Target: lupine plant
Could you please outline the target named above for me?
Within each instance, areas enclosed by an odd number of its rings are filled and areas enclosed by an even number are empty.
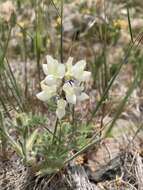
[[[98,65],[97,60],[93,68],[92,75],[94,80],[99,80],[102,76],[102,89],[100,95],[100,100],[95,103],[96,104],[95,108],[91,111],[91,116],[85,124],[78,122],[78,118],[74,109],[78,102],[89,101],[89,97],[85,92],[85,85],[91,77],[91,72],[86,71],[86,60],[81,60],[74,62],[74,57],[69,57],[65,63],[63,60],[63,1],[61,0],[61,14],[56,5],[59,1],[48,0],[48,2],[36,0],[30,0],[32,6],[33,4],[35,17],[33,30],[28,28],[25,28],[14,20],[10,19],[15,11],[15,9],[10,5],[9,17],[1,17],[5,20],[1,22],[2,36],[9,36],[0,43],[1,50],[0,55],[0,108],[0,130],[2,149],[5,156],[6,150],[5,144],[9,143],[15,151],[22,159],[26,165],[30,165],[38,175],[50,174],[58,171],[64,167],[69,162],[98,142],[102,139],[101,135],[96,130],[94,125],[94,131],[93,128],[92,119],[96,117],[97,112],[103,108],[105,102],[108,98],[108,94],[123,65],[127,64],[129,55],[132,49],[136,49],[142,41],[143,37],[142,33],[133,41],[133,36],[127,49],[125,57],[120,64],[118,64],[116,70],[111,77],[108,77],[108,70],[106,61],[107,37],[107,24],[105,19],[105,29],[103,31],[103,39],[105,42],[102,57],[104,58],[99,60],[101,66],[101,77],[96,76]],[[41,93],[39,89],[37,94],[33,95],[31,99],[36,98],[36,103],[42,101],[42,104],[47,104],[48,108],[52,105],[54,112],[54,126],[47,125],[48,115],[36,115],[36,111],[32,109],[30,111],[27,109],[27,105],[34,106],[28,100],[28,85],[27,64],[28,56],[26,43],[29,37],[35,49],[33,55],[37,64],[38,84],[40,83]],[[43,45],[42,32],[40,26],[45,24],[43,20],[48,18],[41,7],[45,7],[50,4],[54,7],[61,22],[60,31],[60,49],[60,54],[61,60],[57,60],[50,55],[46,55],[46,64],[40,64],[48,51],[46,46]],[[23,93],[22,88],[20,88],[10,65],[6,54],[11,36],[11,32],[15,24],[23,33],[22,38],[23,36],[25,59],[25,99],[23,99]],[[121,113],[129,97],[134,89],[137,85],[138,81],[141,77],[142,72],[138,72],[130,86],[126,94],[126,95],[120,103],[107,132],[108,134],[110,132]],[[16,113],[13,118],[9,112],[7,104],[11,106]],[[15,138],[9,134],[10,129],[16,131],[17,135]],[[17,5],[21,11],[23,1],[17,0]],[[41,69],[43,70],[45,77],[41,82]],[[3,31],[3,27],[7,29],[7,32]],[[44,113],[49,110],[44,109]],[[130,34],[132,29],[130,25]],[[47,35],[46,39],[51,35]],[[98,87],[96,91],[100,91]],[[5,113],[2,112],[3,109]]]
[[[73,64],[73,58],[70,56],[66,63],[60,63],[50,55],[47,55],[46,58],[47,64],[43,64],[43,70],[45,75],[46,75],[45,79],[41,81],[41,87],[42,91],[37,94],[37,98],[42,101],[47,103],[51,101],[57,106],[55,111],[57,118],[53,134],[48,137],[44,138],[47,143],[48,145],[51,141],[51,144],[46,146],[49,148],[46,148],[44,144],[41,146],[45,147],[47,152],[51,152],[51,154],[47,156],[46,161],[47,162],[52,163],[45,167],[46,163],[44,165],[42,168],[42,173],[49,171],[49,165],[55,166],[50,170],[51,172],[54,168],[57,169],[63,165],[68,158],[70,154],[69,153],[74,150],[78,150],[82,145],[84,145],[87,139],[87,135],[90,131],[90,127],[86,132],[84,126],[81,130],[80,127],[76,125],[76,130],[75,128],[74,117],[72,122],[64,122],[63,118],[66,118],[68,112],[73,118],[73,114],[74,106],[79,102],[89,99],[89,97],[84,91],[84,86],[85,82],[89,80],[92,74],[88,71],[85,71],[86,63],[85,59],[77,62],[78,63]],[[83,133],[83,136],[80,134]],[[64,139],[64,142],[61,140]],[[62,149],[61,147],[62,144]],[[48,138],[48,142],[47,141]]]

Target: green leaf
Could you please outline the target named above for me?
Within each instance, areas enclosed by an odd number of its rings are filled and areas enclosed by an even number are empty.
[[[10,143],[18,155],[22,157],[23,158],[24,157],[23,153],[22,148],[19,143],[16,142],[8,133],[6,129],[4,129],[4,135],[5,135],[7,139]]]
[[[26,142],[26,151],[27,153],[32,150],[34,144],[36,139],[37,139],[38,135],[38,129],[36,129],[28,138]]]

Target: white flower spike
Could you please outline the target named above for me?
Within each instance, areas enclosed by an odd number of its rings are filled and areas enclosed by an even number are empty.
[[[72,65],[73,61],[73,57],[69,57],[69,58],[66,63],[66,67],[67,71],[65,75],[65,76],[70,77],[74,76],[73,75],[73,71],[72,70],[73,66]]]
[[[45,75],[46,75],[45,79],[41,82],[41,87],[42,91],[41,92],[37,94],[37,98],[41,100],[42,101],[46,101],[50,100],[53,96],[58,96],[56,97],[61,98],[57,100],[57,105],[56,114],[58,118],[58,119],[62,119],[65,115],[65,110],[67,103],[75,105],[78,102],[80,102],[88,99],[90,97],[85,93],[83,92],[84,88],[83,86],[84,82],[88,80],[91,75],[91,73],[85,70],[86,65],[86,61],[83,60],[79,61],[74,65],[72,65],[73,61],[73,57],[69,57],[69,58],[65,65],[61,63],[60,63],[49,55],[46,56],[47,62],[47,64],[43,64],[43,70]]]
[[[66,76],[74,77],[75,79],[81,82],[85,82],[85,81],[89,80],[90,76],[91,76],[91,72],[85,71],[84,70],[86,66],[86,61],[84,60],[79,61],[74,65],[72,65],[73,59],[74,58],[70,57],[67,62],[66,65],[67,69]]]
[[[72,104],[76,104],[77,99],[76,96],[74,86],[74,84],[69,83],[71,82],[67,82],[63,85],[63,89],[65,93],[67,102]]]
[[[54,59],[49,55],[46,56],[47,62],[47,64],[43,64],[43,70],[45,75],[49,75],[54,77],[52,78],[61,79],[64,77],[65,73],[65,65],[60,63],[57,63],[59,62],[55,59]]]

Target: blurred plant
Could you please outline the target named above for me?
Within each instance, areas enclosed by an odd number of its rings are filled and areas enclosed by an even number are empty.
[[[4,21],[9,22],[11,18],[12,14],[16,13],[15,12],[15,8],[13,3],[11,2],[13,1],[9,1],[9,0],[5,2],[3,2],[0,6],[0,16],[3,20],[4,18]]]
[[[4,138],[7,139],[8,143],[12,144],[11,145],[19,156],[21,157],[26,164],[30,163],[34,158],[33,156],[32,158],[33,145],[34,147],[35,142],[38,137],[38,129],[34,129],[33,132],[29,129],[29,121],[28,117],[24,114],[17,117],[17,121],[14,125],[12,121],[9,124],[9,122],[5,120],[3,116],[1,116],[1,120],[3,123],[2,127],[1,128],[1,132]],[[18,132],[19,133],[18,140],[15,139],[9,135],[8,128],[14,127]]]

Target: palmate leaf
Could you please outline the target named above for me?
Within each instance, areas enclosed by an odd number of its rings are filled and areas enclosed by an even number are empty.
[[[13,148],[20,157],[24,159],[26,155],[27,158],[29,153],[32,149],[34,144],[36,139],[37,139],[38,135],[38,130],[36,130],[30,135],[26,141],[25,149],[24,148],[23,150],[23,145],[17,142],[9,135],[8,131],[4,128],[4,129],[3,133],[6,138],[9,142]],[[24,149],[25,150],[25,154],[24,151]]]
[[[0,112],[0,117],[1,125],[0,129],[1,135],[3,135],[11,145],[16,152],[20,157],[25,158],[25,155],[27,158],[29,153],[32,149],[34,144],[36,139],[37,139],[38,135],[38,129],[34,130],[26,139],[25,137],[25,147],[23,147],[23,142],[22,144],[13,139],[8,132],[5,125],[3,114],[4,113]]]
[[[5,127],[4,128],[3,133],[6,138],[14,149],[19,156],[24,157],[24,155],[22,149],[22,148],[19,143],[14,140],[9,134]]]
[[[0,122],[1,124],[0,129],[1,133],[9,142],[19,156],[23,157],[23,152],[21,147],[19,143],[16,142],[9,134],[6,128],[3,115],[2,111],[0,111]]]
[[[28,138],[26,141],[26,153],[28,154],[32,149],[35,142],[38,137],[38,129],[37,129],[34,131],[33,132]]]
[[[49,175],[59,171],[62,167],[63,169],[64,164],[64,160],[59,158],[60,159],[53,158],[53,160],[48,160],[44,161],[40,166],[39,164],[39,171],[35,174],[37,175],[41,175],[41,176],[49,174]]]
[[[45,168],[39,170],[36,174],[38,176],[43,176],[49,174],[49,175],[54,173],[58,171],[58,167],[57,169],[53,168],[55,169],[51,168],[45,166]]]

